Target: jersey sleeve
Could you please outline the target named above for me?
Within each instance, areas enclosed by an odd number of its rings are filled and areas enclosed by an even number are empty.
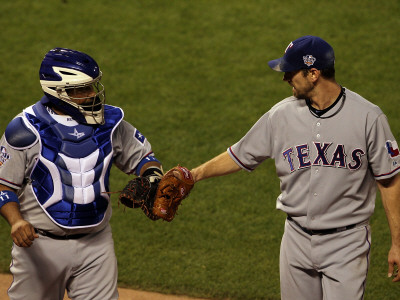
[[[123,120],[118,126],[114,132],[113,135],[114,164],[122,171],[128,174],[134,173],[138,165],[145,157],[153,155],[151,145],[145,136],[136,128],[129,123]]]
[[[6,141],[4,134],[0,140],[0,183],[14,189],[20,189],[23,183],[26,170],[26,152],[28,149],[23,150],[19,150],[15,149],[9,145]]]
[[[381,114],[373,124],[367,136],[368,140],[368,151],[369,161],[371,168],[376,180],[389,178],[400,172],[400,156],[398,144],[392,133],[387,119],[385,115]]]
[[[269,115],[269,111],[258,120],[242,139],[232,146],[228,148],[228,152],[233,160],[242,168],[248,171],[252,171],[265,160],[272,157],[273,149],[272,129],[271,122]]]

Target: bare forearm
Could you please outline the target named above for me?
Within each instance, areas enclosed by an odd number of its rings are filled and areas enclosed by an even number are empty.
[[[208,178],[227,175],[238,171],[242,169],[232,159],[229,155],[228,152],[224,152],[207,162],[191,170],[191,172],[194,178],[195,182]]]
[[[392,237],[392,243],[400,247],[400,175],[398,174],[397,176],[388,182],[383,182],[377,183],[381,193],[382,202],[384,206]]]
[[[385,210],[390,229],[391,234],[392,244],[388,254],[388,277],[395,277],[391,280],[394,282],[400,282],[400,273],[398,272],[400,265],[400,174],[392,178],[378,182],[378,186],[380,190],[382,200]]]
[[[19,221],[23,219],[20,212],[18,203],[13,202],[11,202],[6,204],[1,208],[0,212],[1,214],[11,226],[12,226]]]

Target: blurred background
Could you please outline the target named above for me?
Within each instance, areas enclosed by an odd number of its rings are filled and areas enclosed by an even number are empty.
[[[151,143],[157,158],[161,160],[166,170],[178,164],[193,168],[222,152],[241,138],[259,118],[277,102],[291,94],[291,88],[282,80],[282,74],[270,70],[266,62],[281,56],[290,41],[307,34],[320,36],[335,48],[337,81],[381,107],[388,118],[395,137],[400,141],[398,78],[399,54],[400,2],[396,0],[379,1],[365,0],[299,1],[279,0],[219,0],[126,1],[118,0],[44,0],[38,1],[15,0],[2,2],[0,11],[0,128],[2,133],[10,120],[24,108],[35,103],[42,95],[38,74],[40,64],[45,54],[54,47],[65,47],[89,53],[102,69],[108,104],[123,107],[125,118],[141,131]],[[275,209],[276,198],[279,194],[279,181],[276,176],[273,161],[267,161],[251,174],[243,171],[233,175],[203,181],[197,184],[189,198],[185,199],[173,223],[151,221],[139,210],[126,210],[117,203],[117,193],[112,196],[114,213],[112,223],[119,268],[119,283],[122,287],[216,299],[280,299],[278,256],[285,215]],[[372,244],[371,261],[365,299],[399,299],[400,287],[387,279],[387,254],[391,241],[385,214],[378,195],[375,214],[372,220]],[[7,273],[10,261],[11,238],[9,225],[0,217],[0,272]],[[118,191],[124,187],[129,178],[115,167],[112,171],[111,190]]]

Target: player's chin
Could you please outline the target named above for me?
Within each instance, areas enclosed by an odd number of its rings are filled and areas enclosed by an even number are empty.
[[[293,96],[299,99],[303,98],[302,97],[302,96],[298,91],[293,88],[292,93],[293,91]]]
[[[300,92],[294,88],[293,89],[293,96],[297,98],[298,99],[305,99],[306,97],[306,95],[305,94]]]

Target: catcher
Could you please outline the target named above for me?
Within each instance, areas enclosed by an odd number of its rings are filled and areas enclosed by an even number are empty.
[[[153,166],[146,169],[141,176],[135,178],[129,181],[129,182],[120,194],[119,199],[121,203],[130,208],[141,208],[147,217],[153,220],[163,219],[169,222],[173,220],[176,214],[177,210],[183,199],[187,197],[193,187],[194,183],[193,176],[187,168],[178,165],[167,172],[164,175],[162,169],[157,166]]]

